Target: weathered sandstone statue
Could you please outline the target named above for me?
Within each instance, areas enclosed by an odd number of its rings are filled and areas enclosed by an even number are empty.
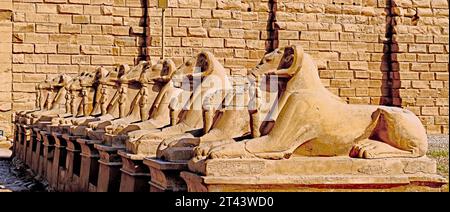
[[[219,112],[213,120],[213,124],[204,123],[205,126],[210,126],[212,127],[203,129],[204,134],[196,138],[192,134],[186,133],[182,135],[172,137],[163,141],[158,148],[157,157],[169,160],[188,160],[191,154],[180,154],[175,147],[194,147],[200,145],[203,147],[196,150],[200,151],[208,147],[225,143],[235,142],[235,140],[240,140],[251,137],[257,137],[261,135],[266,135],[270,130],[276,118],[277,110],[278,105],[276,103],[285,90],[286,84],[291,77],[285,77],[276,79],[270,75],[264,75],[264,73],[274,72],[278,69],[282,69],[292,63],[293,53],[292,48],[282,48],[274,51],[264,56],[260,63],[256,68],[249,72],[248,77],[236,80],[233,91],[227,99],[222,104]],[[186,148],[180,148],[180,150],[186,150]]]
[[[294,57],[291,65],[270,74],[291,76],[292,78],[287,85],[286,90],[279,102],[279,108],[282,108],[273,128],[268,135],[238,142],[217,146],[207,151],[198,152],[199,156],[206,156],[210,158],[239,158],[254,157],[268,159],[278,159],[289,158],[293,155],[310,156],[331,156],[350,155],[351,157],[370,158],[407,157],[417,157],[425,155],[427,148],[427,138],[425,130],[420,121],[412,112],[404,109],[384,106],[358,105],[347,104],[327,90],[321,83],[316,66],[310,56],[304,53],[300,47],[291,47],[294,51]]]
[[[118,116],[118,112],[113,110],[112,107],[108,108],[109,105],[114,102],[118,95],[118,78],[125,74],[127,70],[128,66],[126,65],[121,65],[111,71],[109,71],[102,67],[97,68],[95,78],[92,83],[92,85],[95,89],[94,100],[95,98],[93,108],[91,112],[88,116],[77,117],[70,119],[66,119],[64,125],[70,128],[70,133],[74,135],[84,135],[84,131],[88,126],[88,124],[92,122],[111,119],[115,117],[114,115]],[[89,84],[88,80],[86,80],[85,84]]]
[[[118,92],[117,103],[112,105],[117,107],[119,113],[117,119],[111,119],[93,122],[88,124],[91,129],[87,129],[86,132],[90,139],[97,140],[104,140],[106,129],[109,125],[108,131],[113,131],[118,127],[125,124],[136,122],[141,120],[141,106],[148,108],[148,104],[151,104],[157,95],[162,86],[160,83],[155,83],[148,86],[152,86],[148,88],[140,83],[141,76],[145,76],[149,74],[154,77],[160,74],[160,70],[155,69],[156,65],[152,66],[149,62],[143,61],[119,79],[120,85]],[[142,74],[142,73],[150,72],[147,74]]]
[[[65,114],[65,96],[68,90],[68,85],[72,82],[72,78],[67,75],[61,75],[49,81],[49,83],[42,84],[40,85],[51,91],[47,92],[46,93],[45,101],[46,102],[42,103],[42,97],[37,96],[41,103],[40,104],[43,108],[43,110],[35,111],[30,113],[26,113],[24,116],[25,119],[31,119],[33,123],[38,122],[43,115],[47,118],[46,121],[49,121],[49,117],[56,117],[60,114]]]
[[[139,130],[160,128],[166,126],[170,124],[170,118],[169,103],[175,98],[183,91],[180,86],[176,87],[174,84],[181,85],[181,82],[175,83],[176,79],[182,80],[182,71],[178,71],[173,61],[169,59],[165,59],[162,63],[161,75],[155,78],[149,78],[145,76],[144,80],[148,82],[152,80],[154,81],[158,81],[165,84],[161,89],[153,103],[150,109],[145,111],[141,112],[141,114],[149,114],[148,119],[143,118],[142,122],[139,122],[127,125],[123,125],[113,134],[118,134],[123,135],[129,132]]]
[[[189,132],[196,134],[201,133],[204,128],[209,128],[212,126],[203,126],[203,119],[211,119],[226,96],[232,89],[232,84],[224,68],[215,58],[210,52],[202,52],[197,56],[195,66],[189,65],[189,67],[195,72],[189,75],[193,80],[193,85],[194,89],[191,96],[186,103],[182,101],[175,104],[171,104],[171,110],[176,111],[183,110],[177,115],[171,114],[172,121],[171,122],[173,126],[166,127],[159,130],[149,131],[144,134],[138,131],[133,132],[128,134],[130,138],[126,142],[127,151],[134,154],[147,155],[152,155],[156,154],[156,148],[163,139]],[[208,105],[209,113],[203,113],[205,104]],[[195,67],[199,67],[199,72],[196,72]],[[211,121],[206,123],[212,124]]]

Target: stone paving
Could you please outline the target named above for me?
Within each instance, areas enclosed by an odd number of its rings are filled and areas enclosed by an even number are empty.
[[[46,191],[45,186],[33,177],[31,171],[24,166],[21,162],[15,159],[0,159],[0,192],[39,192]]]

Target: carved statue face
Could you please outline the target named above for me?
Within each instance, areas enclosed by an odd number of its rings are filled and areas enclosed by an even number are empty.
[[[282,48],[276,49],[272,52],[265,55],[258,66],[254,69],[250,71],[249,75],[258,76],[271,73],[275,73],[278,70],[288,69],[292,66],[294,59],[294,51],[293,47],[285,47],[287,48]]]
[[[210,62],[211,62],[207,53],[200,53],[197,58],[196,60],[196,64],[195,65],[192,73],[187,76],[196,77],[202,77],[202,78],[210,74],[211,65]]]

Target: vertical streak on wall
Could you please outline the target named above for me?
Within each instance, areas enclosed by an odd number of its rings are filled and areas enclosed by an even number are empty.
[[[151,45],[150,26],[150,21],[149,6],[150,8],[149,0],[144,0],[143,3],[144,13],[143,13],[145,17],[144,16],[145,20],[144,27],[145,27],[144,34],[143,36],[145,40],[145,49],[141,50],[145,52],[145,59],[146,61],[150,61],[150,57],[149,48]]]
[[[12,129],[10,124],[12,118],[11,109],[12,93],[11,95],[12,87],[12,73],[11,68],[12,42],[12,25],[11,21],[12,7],[12,0],[0,0],[0,66],[0,130],[2,130],[5,135],[11,135],[11,131]]]
[[[266,44],[266,53],[271,52],[278,47],[279,42],[278,41],[278,27],[276,23],[277,0],[270,0],[268,1],[269,13],[269,17],[267,27],[268,40]]]
[[[385,78],[386,84],[380,89],[386,89],[387,91],[386,97],[381,99],[380,104],[390,106],[394,106],[394,93],[393,88],[394,83],[393,62],[392,57],[394,56],[393,53],[392,48],[394,44],[393,39],[395,20],[393,16],[392,9],[392,0],[386,0],[386,30],[385,37],[386,39],[384,43],[384,55],[382,67],[383,67],[387,68],[386,79]],[[396,107],[401,105],[395,105]]]

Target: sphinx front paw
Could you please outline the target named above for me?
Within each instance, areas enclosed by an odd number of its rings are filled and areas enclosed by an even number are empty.
[[[227,158],[231,159],[232,158],[250,158],[254,157],[254,155],[248,152],[245,147],[246,142],[234,142],[236,143],[232,143],[219,146],[215,147],[210,150],[208,154],[208,158],[212,159]]]

